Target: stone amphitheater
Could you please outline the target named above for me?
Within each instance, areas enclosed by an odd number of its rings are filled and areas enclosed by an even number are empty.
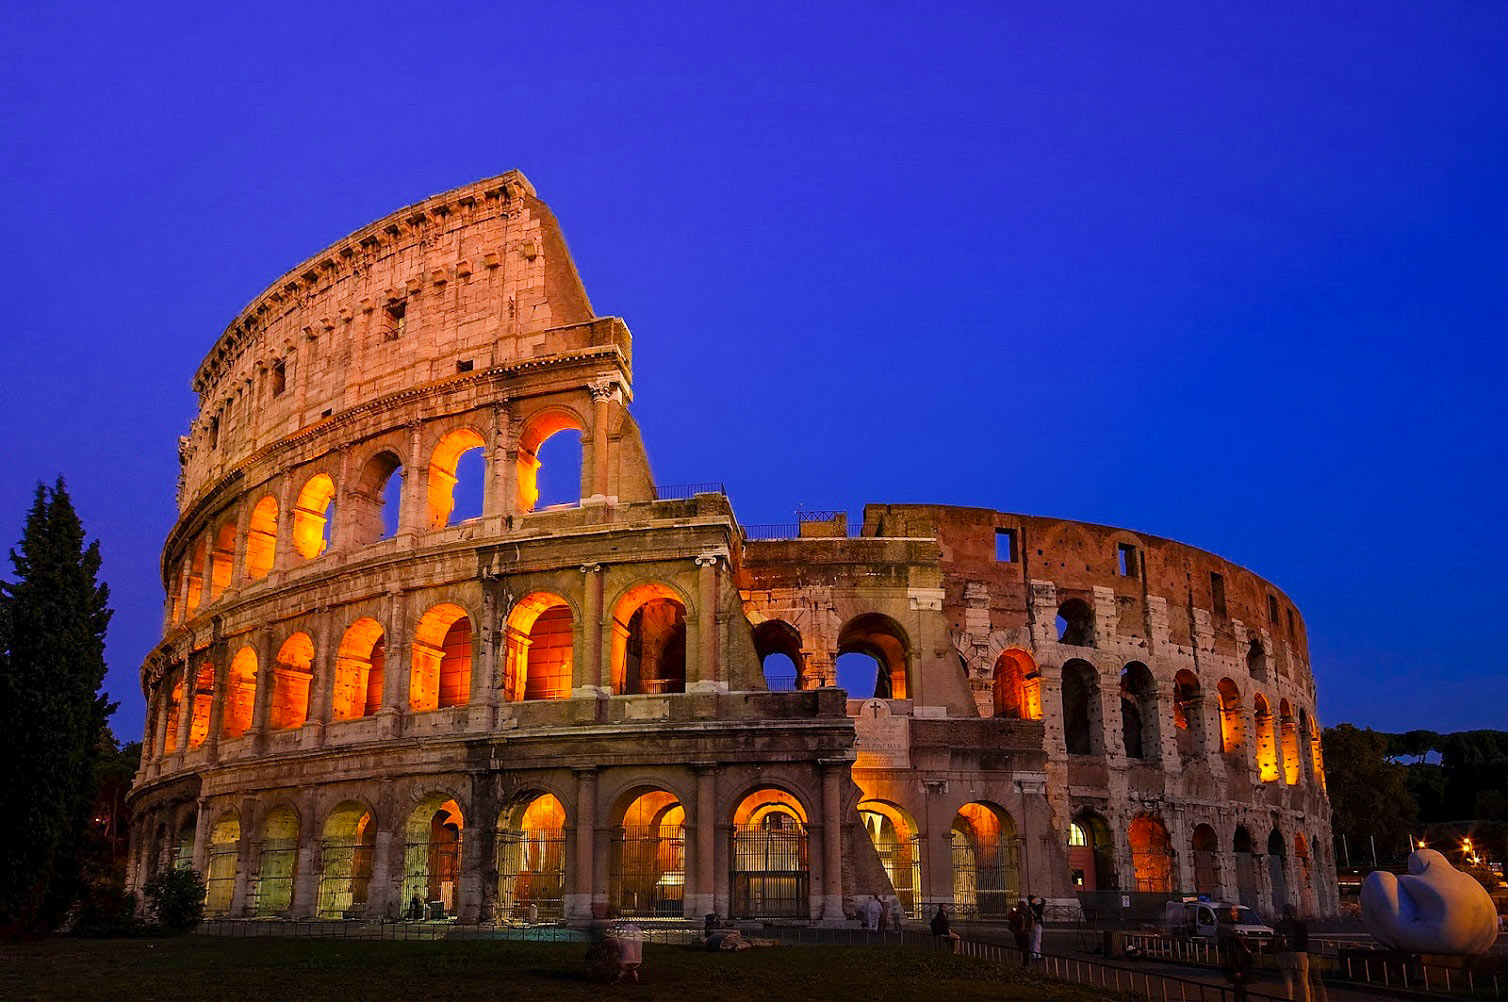
[[[199,414],[180,443],[179,516],[163,548],[164,635],[140,671],[148,709],[142,764],[132,792],[131,886],[166,866],[191,865],[207,877],[207,913],[224,918],[581,924],[606,915],[844,923],[870,895],[917,919],[945,904],[960,920],[997,921],[1020,895],[1043,895],[1056,917],[1148,916],[1172,895],[1206,894],[1271,913],[1288,900],[1317,915],[1337,907],[1314,689],[1302,616],[1275,585],[1208,552],[1145,533],[984,508],[869,504],[856,526],[842,513],[801,512],[791,526],[741,526],[721,485],[656,486],[632,411],[632,339],[622,319],[595,315],[553,214],[517,171],[425,199],[349,235],[272,282],[224,331],[194,375]]]

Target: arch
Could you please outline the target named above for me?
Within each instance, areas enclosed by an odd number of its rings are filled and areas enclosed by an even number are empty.
[[[1237,826],[1234,832],[1232,843],[1233,852],[1235,856],[1238,898],[1241,904],[1255,910],[1259,904],[1259,897],[1257,875],[1257,858],[1254,840],[1248,828],[1244,826]]]
[[[613,689],[616,694],[646,694],[684,692],[686,679],[686,604],[680,593],[663,583],[644,583],[631,588],[615,603],[612,624],[612,667]]]
[[[1280,830],[1275,827],[1270,832],[1267,843],[1267,854],[1270,884],[1272,891],[1272,910],[1274,914],[1281,915],[1283,906],[1292,902],[1287,877],[1287,848],[1285,840]]]
[[[1148,667],[1141,662],[1132,661],[1123,668],[1120,677],[1121,726],[1123,749],[1127,758],[1139,760],[1156,760],[1160,758],[1159,749],[1160,736],[1156,708],[1157,698],[1155,682]]]
[[[1221,679],[1217,686],[1220,710],[1221,734],[1221,750],[1227,754],[1237,754],[1241,749],[1244,739],[1244,722],[1242,713],[1240,692],[1234,681],[1227,677]]]
[[[950,829],[954,910],[959,917],[995,919],[1005,917],[1017,897],[1019,887],[1016,831],[1013,819],[1004,809],[992,803],[975,801],[963,805],[955,815]]]
[[[226,811],[215,820],[210,830],[206,874],[205,916],[210,917],[224,917],[230,914],[239,858],[240,824],[238,815],[233,811]]]
[[[1091,892],[1116,888],[1117,884],[1114,866],[1113,838],[1108,824],[1103,816],[1091,810],[1086,809],[1078,812],[1070,823],[1067,856],[1071,883],[1076,891]]]
[[[1166,894],[1173,892],[1174,855],[1170,835],[1160,817],[1143,813],[1132,820],[1128,832],[1136,891]]]
[[[562,408],[550,408],[528,420],[520,438],[516,464],[517,495],[516,499],[518,510],[523,513],[534,511],[540,498],[539,477],[543,465],[539,452],[546,441],[561,432],[575,432],[579,440],[583,438],[587,426],[575,413]],[[582,493],[581,467],[578,463],[575,475],[577,486],[575,498],[579,499]],[[568,474],[560,478],[568,483],[570,478]]]
[[[809,916],[809,883],[806,809],[793,794],[775,787],[761,787],[750,792],[741,799],[732,815],[734,823],[730,883],[732,915],[742,918],[805,918]]]
[[[410,709],[416,713],[452,706],[469,703],[472,671],[472,622],[465,609],[451,603],[443,603],[428,610],[415,627],[412,646],[409,697]]]
[[[236,544],[236,526],[234,520],[228,519],[221,523],[215,532],[210,558],[209,602],[214,602],[220,599],[231,582]]]
[[[278,501],[273,495],[269,494],[262,497],[255,505],[248,521],[245,555],[245,575],[247,579],[254,580],[265,578],[272,569],[276,555],[279,511]]]
[[[268,727],[273,731],[301,727],[308,720],[314,649],[312,640],[307,633],[296,632],[285,641],[279,650],[274,663]]]
[[[1306,914],[1312,914],[1317,910],[1313,874],[1313,861],[1311,857],[1309,843],[1305,835],[1300,831],[1294,835],[1294,856],[1297,862],[1300,899],[1300,908]]]
[[[1072,646],[1095,647],[1095,617],[1092,607],[1082,599],[1071,598],[1060,604],[1056,618],[1059,643]]]
[[[467,426],[451,430],[440,439],[432,453],[428,473],[428,523],[431,529],[443,528],[450,523],[456,504],[455,491],[458,481],[458,469],[463,455],[474,450],[485,449],[486,441],[482,433],[473,427]],[[488,472],[484,454],[483,473],[484,483]]]
[[[858,804],[859,815],[905,914],[915,917],[920,915],[920,845],[919,830],[910,814],[894,803],[870,799]]]
[[[249,645],[240,648],[231,660],[227,675],[227,688],[223,722],[223,737],[234,739],[242,737],[252,727],[257,683],[257,658],[255,650]]]
[[[204,583],[203,576],[207,547],[207,538],[202,534],[195,542],[185,570],[187,581],[186,610],[188,615],[192,615],[199,607],[204,594]]]
[[[551,793],[535,791],[517,799],[500,812],[497,829],[497,857],[498,887],[494,910],[495,922],[557,920],[564,917],[565,876],[568,847],[565,835],[566,811],[560,799]]]
[[[508,701],[569,698],[573,687],[573,662],[574,626],[571,608],[564,598],[548,592],[535,592],[518,601],[508,615],[505,632],[504,697]]]
[[[1061,690],[1064,736],[1068,754],[1103,754],[1101,716],[1098,674],[1094,666],[1080,659],[1072,659],[1063,665]]]
[[[1195,826],[1192,833],[1190,846],[1193,857],[1194,867],[1195,893],[1209,896],[1213,899],[1218,898],[1220,891],[1219,868],[1219,843],[1218,836],[1213,827],[1208,824],[1201,823]]]
[[[432,792],[423,797],[410,813],[405,828],[404,870],[400,900],[405,915],[410,918],[453,919],[456,914],[463,847],[464,817],[458,802],[445,792]]]
[[[177,749],[177,737],[181,714],[183,710],[184,686],[184,672],[179,672],[174,676],[174,680],[167,694],[168,706],[166,723],[162,743],[162,753],[166,755],[174,753]]]
[[[401,458],[392,449],[382,449],[368,459],[363,465],[355,485],[347,494],[352,539],[358,545],[365,545],[392,537],[398,530],[397,508],[401,503],[404,470]]]
[[[659,787],[635,787],[618,799],[624,806],[617,816],[621,828],[611,848],[609,901],[618,914],[626,916],[682,916],[684,909],[685,858],[685,809],[675,795]]]
[[[1275,782],[1279,776],[1273,716],[1266,698],[1262,693],[1256,693],[1253,697],[1253,718],[1256,740],[1256,761],[1261,782]]]
[[[180,824],[177,834],[174,857],[174,868],[182,869],[192,867],[196,832],[196,818],[192,815],[185,815]]]
[[[317,895],[317,915],[326,918],[359,918],[366,913],[375,848],[376,828],[369,805],[357,800],[348,800],[341,803],[329,813],[323,826],[321,848],[321,872]]]
[[[1034,720],[1041,719],[1040,673],[1030,654],[1018,648],[1007,648],[1001,652],[994,664],[992,680],[993,715],[997,717]]]
[[[1308,729],[1313,775],[1316,784],[1323,792],[1326,788],[1323,761],[1323,752],[1321,734],[1317,722],[1311,717],[1309,721]]]
[[[332,716],[334,720],[351,720],[374,715],[382,707],[385,672],[385,634],[382,626],[375,619],[364,617],[355,621],[344,633],[337,651],[332,697]]]
[[[201,662],[194,672],[194,682],[187,706],[191,712],[189,736],[187,744],[190,749],[201,747],[209,734],[212,709],[214,700],[215,667],[207,662]]]
[[[1286,784],[1290,786],[1298,786],[1301,780],[1302,768],[1297,723],[1294,718],[1291,705],[1287,699],[1281,699],[1279,707],[1279,723],[1283,769]]]
[[[909,644],[906,634],[899,624],[886,615],[870,612],[855,616],[846,623],[839,632],[837,654],[840,661],[847,655],[865,655],[876,663],[874,689],[868,695],[861,689],[853,693],[858,698],[909,699]]]
[[[263,818],[255,893],[255,913],[259,916],[285,915],[291,907],[300,828],[299,817],[291,806],[281,805],[268,812]]]
[[[1190,757],[1203,747],[1203,715],[1201,711],[1202,692],[1197,676],[1189,669],[1181,669],[1176,673],[1174,682],[1173,717],[1175,743],[1182,758]]]
[[[1247,671],[1250,678],[1259,681],[1266,681],[1268,677],[1268,658],[1260,639],[1252,637],[1249,643],[1247,654]]]
[[[768,619],[754,627],[752,633],[756,654],[760,661],[766,686],[769,691],[792,691],[802,687],[806,675],[801,636],[796,628],[784,620]]]
[[[305,559],[313,559],[325,552],[331,542],[334,513],[335,486],[330,476],[324,473],[318,473],[309,478],[301,489],[294,506],[292,535],[295,552]]]

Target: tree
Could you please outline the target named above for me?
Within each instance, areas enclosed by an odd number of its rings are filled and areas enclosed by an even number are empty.
[[[0,798],[0,931],[13,933],[51,928],[62,919],[80,892],[82,858],[92,830],[98,787],[96,772],[106,720],[115,707],[100,693],[105,673],[104,642],[110,615],[107,586],[96,582],[101,560],[98,541],[86,544],[83,529],[61,478],[50,488],[38,486],[18,548],[10,552],[16,580],[0,584]]]
[[[143,895],[156,924],[165,930],[173,932],[188,932],[202,920],[206,896],[206,884],[197,871],[187,866],[159,871],[143,885]]]
[[[1369,839],[1375,837],[1379,852],[1392,855],[1407,846],[1407,839],[1417,821],[1418,808],[1409,791],[1404,766],[1388,761],[1389,740],[1386,734],[1344,723],[1324,730],[1321,738],[1327,779],[1327,790],[1332,810],[1332,830],[1338,840],[1343,834],[1348,841],[1353,859],[1369,858]]]

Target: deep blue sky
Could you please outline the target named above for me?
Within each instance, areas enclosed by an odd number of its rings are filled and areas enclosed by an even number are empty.
[[[636,408],[660,483],[725,480],[744,522],[789,521],[794,507],[857,509],[868,500],[955,502],[1119,524],[1208,547],[1279,582],[1307,615],[1324,721],[1441,729],[1504,725],[1508,678],[1501,636],[1508,599],[1504,313],[1508,281],[1508,5],[1496,2],[984,5],[917,17],[908,5],[750,5],[734,16],[713,5],[316,5],[181,6],[22,3],[7,5],[7,59],[0,64],[4,198],[0,539],[15,540],[35,481],[65,473],[90,532],[102,539],[116,614],[108,645],[118,733],[140,734],[139,662],[160,631],[159,546],[174,517],[175,442],[194,412],[191,372],[237,310],[286,268],[368,221],[432,193],[518,166],[558,213],[598,313],[625,316],[636,336]]]

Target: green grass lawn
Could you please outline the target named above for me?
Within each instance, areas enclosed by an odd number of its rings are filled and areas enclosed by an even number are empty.
[[[616,998],[681,1002],[785,999],[890,1002],[911,999],[962,1002],[977,1000],[1101,1000],[1105,993],[1047,981],[1016,968],[929,951],[839,946],[776,946],[739,953],[708,953],[686,947],[646,945],[641,983],[615,986],[586,980],[583,945],[477,941],[400,942],[257,939],[248,940],[196,936],[171,939],[78,940],[66,938],[0,946],[0,1000],[181,1000],[246,999],[258,1002],[363,1002],[374,999],[410,1002],[470,1002],[476,1000],[547,1002]]]

